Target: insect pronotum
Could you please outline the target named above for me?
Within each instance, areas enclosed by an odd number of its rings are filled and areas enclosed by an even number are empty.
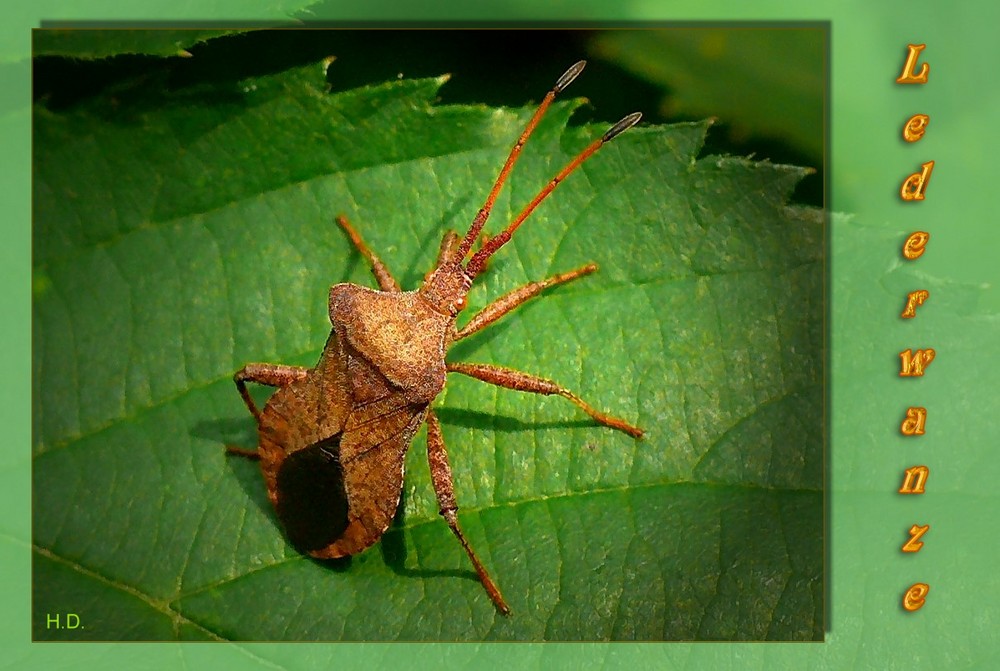
[[[442,240],[436,266],[417,291],[404,291],[343,215],[336,219],[360,254],[366,258],[381,290],[345,283],[334,285],[329,292],[329,315],[333,328],[315,368],[259,363],[248,364],[234,375],[235,385],[258,425],[258,449],[227,448],[229,452],[259,460],[271,501],[292,545],[316,558],[335,558],[356,554],[376,543],[393,519],[401,494],[405,453],[420,426],[426,422],[429,468],[441,515],[463,547],[489,597],[503,614],[510,614],[510,608],[460,529],[451,471],[440,425],[431,404],[444,387],[447,372],[460,373],[507,389],[565,397],[601,424],[640,439],[643,430],[594,408],[572,392],[549,380],[496,365],[445,362],[448,346],[483,329],[544,290],[597,271],[594,263],[517,288],[485,307],[460,329],[455,328],[457,315],[465,308],[467,292],[486,264],[557,185],[603,145],[640,121],[639,112],[624,117],[565,166],[504,230],[472,251],[501,189],[526,142],[555,96],[568,86],[584,69],[584,60],[570,67],[549,91],[513,147],[488,196],[463,238],[450,230]],[[260,411],[248,392],[247,381],[278,388]]]

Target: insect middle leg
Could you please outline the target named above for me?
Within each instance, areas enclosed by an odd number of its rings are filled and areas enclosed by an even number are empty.
[[[460,528],[457,519],[457,504],[455,498],[451,470],[438,419],[432,409],[428,409],[426,419],[428,429],[427,442],[429,468],[438,502],[440,513],[465,550],[471,561],[484,588],[500,612],[507,616],[511,613],[499,590],[474,552]]]
[[[643,437],[644,431],[620,419],[597,410],[570,391],[549,380],[508,368],[486,364],[448,363],[446,367],[447,371],[460,373],[494,385],[514,390],[549,395],[559,395],[569,400],[601,424],[624,432],[637,439]]]
[[[456,334],[454,340],[459,340],[475,333],[490,325],[520,305],[531,299],[549,287],[569,282],[597,271],[598,265],[591,263],[577,269],[524,285],[506,294],[489,304],[478,313],[461,329]]]
[[[400,292],[401,288],[382,261],[365,243],[344,215],[337,215],[336,220],[359,252],[368,262],[381,290],[388,292]]]
[[[309,372],[308,368],[280,364],[252,363],[245,366],[234,374],[234,382],[240,394],[252,415],[259,424],[260,420],[260,411],[250,395],[246,383],[250,382],[275,387],[283,387],[306,377]],[[229,445],[226,449],[228,453],[236,454],[250,458],[258,458],[257,451]]]

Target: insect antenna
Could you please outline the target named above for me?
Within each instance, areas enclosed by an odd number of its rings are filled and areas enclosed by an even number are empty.
[[[582,71],[587,63],[582,59],[569,68],[557,81],[553,88],[547,93],[512,149],[491,190],[484,204],[475,217],[469,230],[461,242],[456,252],[455,258],[459,260],[464,259],[470,250],[474,242],[481,232],[489,216],[495,201],[503,185],[519,156],[524,145],[556,95],[566,88]]]
[[[475,278],[481,271],[489,257],[510,240],[513,234],[534,210],[556,187],[564,179],[606,143],[633,126],[641,119],[641,113],[635,112],[628,115],[616,123],[602,136],[588,146],[562,169],[536,196],[514,220],[499,234],[491,238],[472,257],[466,267],[466,274],[471,278]]]

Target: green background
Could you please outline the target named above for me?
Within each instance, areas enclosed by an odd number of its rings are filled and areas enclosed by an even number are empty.
[[[3,460],[7,509],[20,513],[5,518],[6,587],[12,607],[2,615],[8,658],[37,665],[126,663],[144,668],[195,666],[245,659],[262,667],[305,668],[319,663],[353,665],[412,661],[416,648],[427,666],[479,663],[541,665],[661,666],[731,668],[989,668],[996,664],[996,576],[991,571],[997,548],[990,513],[996,501],[987,437],[996,426],[997,402],[988,372],[997,352],[997,271],[990,261],[997,238],[990,223],[988,157],[995,155],[995,141],[985,129],[997,115],[997,92],[988,83],[996,52],[984,2],[947,9],[908,4],[905,17],[897,7],[846,13],[831,6],[758,5],[754,16],[735,15],[725,5],[701,5],[696,13],[662,3],[632,3],[627,15],[606,16],[587,4],[574,3],[571,10],[548,9],[546,17],[657,19],[830,19],[833,23],[832,209],[853,215],[832,228],[830,343],[832,349],[830,489],[831,605],[825,644],[752,644],[368,646],[30,646],[28,619],[29,320],[28,93],[28,28],[38,20],[30,15],[7,25],[3,71],[9,93],[3,113],[5,156],[16,158],[4,184],[5,211],[12,215],[5,261],[7,314],[17,314],[3,364],[16,383],[7,386],[4,407],[14,434]],[[925,57],[932,66],[931,84],[919,88],[893,85],[909,41],[927,42]],[[893,197],[900,181],[930,158],[937,162],[927,202],[905,205]],[[923,380],[895,378],[896,353],[906,347],[936,347],[939,356]],[[917,462],[931,466],[928,495],[915,499],[892,495],[903,469]],[[907,405],[929,407],[928,435],[913,442],[898,437],[898,424]],[[897,250],[907,234],[920,228],[933,234],[929,252],[914,265],[901,262]],[[916,111],[931,114],[929,133],[918,145],[906,146],[897,136],[903,121]],[[911,616],[897,605],[906,586],[920,580],[933,587],[926,608]],[[932,524],[924,551],[903,557],[898,549],[911,523]],[[915,321],[897,319],[906,291],[928,288],[932,297]],[[105,18],[104,10],[92,3],[74,12],[59,4],[49,15]],[[141,12],[145,16],[177,16],[185,7],[173,8]],[[496,18],[532,18],[515,10],[496,10]],[[453,9],[421,16],[455,18]],[[336,16],[331,9],[315,11],[318,16]]]

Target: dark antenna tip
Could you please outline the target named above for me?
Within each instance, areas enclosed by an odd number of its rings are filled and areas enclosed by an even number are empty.
[[[609,141],[638,123],[643,115],[639,112],[635,112],[628,115],[612,126],[602,137],[602,142],[607,142]]]
[[[554,87],[553,92],[558,93],[565,89],[582,71],[586,65],[586,60],[581,60],[576,63],[567,70],[557,81]]]

